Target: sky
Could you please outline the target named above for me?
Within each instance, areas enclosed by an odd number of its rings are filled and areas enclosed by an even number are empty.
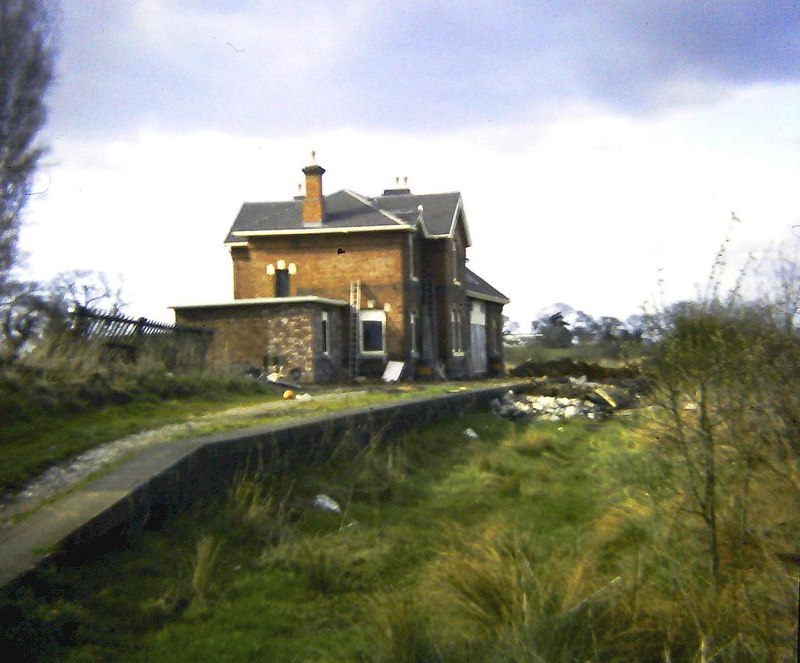
[[[43,279],[77,268],[121,277],[129,314],[171,322],[170,306],[232,299],[232,262],[222,243],[243,201],[287,200],[295,195],[312,150],[325,168],[324,193],[345,188],[375,196],[405,175],[413,193],[461,191],[473,244],[468,250],[469,266],[513,300],[505,311],[525,329],[540,309],[559,301],[592,314],[625,317],[649,306],[692,297],[702,290],[721,242],[729,236],[730,274],[749,255],[778,250],[797,257],[800,239],[800,0],[687,0],[456,2],[195,0],[61,0],[57,78],[49,97],[49,121],[40,138],[50,147],[26,213],[21,242],[30,276]]]

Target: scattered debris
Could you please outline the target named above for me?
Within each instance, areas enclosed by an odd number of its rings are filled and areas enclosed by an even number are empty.
[[[490,404],[493,411],[506,419],[536,418],[546,421],[558,421],[581,417],[592,419],[599,419],[637,405],[643,384],[641,380],[616,380],[616,384],[601,384],[589,381],[587,376],[583,375],[578,378],[563,379],[559,378],[536,378],[533,382],[531,393],[519,394],[510,391],[500,399],[494,399]]]
[[[399,380],[402,374],[405,364],[404,362],[396,361],[389,361],[387,364],[382,377],[382,381],[387,382],[395,382]]]
[[[295,399],[295,393],[292,389],[288,389],[283,392],[282,398],[285,400],[291,400]]]
[[[464,430],[464,436],[468,438],[469,439],[479,439],[479,436],[475,430],[471,428],[468,428]]]
[[[324,494],[317,494],[312,503],[312,508],[323,511],[339,514],[341,515],[341,509],[338,503],[329,496]]]
[[[312,396],[308,393],[304,393],[296,395],[296,400],[299,401],[305,402],[306,401],[310,401],[312,400]]]
[[[270,384],[292,390],[297,391],[301,388],[297,383],[285,380],[282,375],[282,374],[275,372],[265,375],[261,374],[260,378]]]
[[[616,409],[618,406],[615,400],[609,395],[607,391],[600,386],[597,386],[594,391],[598,395],[612,407],[610,408]]]

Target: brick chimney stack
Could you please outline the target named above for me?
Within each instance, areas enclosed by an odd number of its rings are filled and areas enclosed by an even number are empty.
[[[315,163],[315,152],[312,152],[312,164],[302,169],[306,177],[305,194],[302,205],[302,219],[304,224],[310,224],[321,225],[324,218],[324,201],[322,191],[322,179],[325,169]]]

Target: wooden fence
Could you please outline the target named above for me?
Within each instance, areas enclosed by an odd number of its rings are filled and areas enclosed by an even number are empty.
[[[132,318],[116,314],[105,313],[82,306],[76,306],[72,314],[72,328],[77,337],[88,343],[93,342],[99,343],[105,356],[110,359],[121,359],[127,361],[137,361],[145,351],[166,362],[168,366],[173,367],[177,364],[196,364],[204,362],[208,343],[213,332],[209,330],[172,325],[149,320],[143,317]]]

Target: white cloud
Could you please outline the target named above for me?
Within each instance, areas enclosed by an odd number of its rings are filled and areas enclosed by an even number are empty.
[[[323,182],[327,193],[346,187],[373,196],[406,174],[414,192],[462,191],[475,246],[470,251],[470,266],[513,299],[509,313],[526,324],[534,312],[554,301],[564,301],[593,313],[624,316],[657,295],[661,267],[669,299],[692,296],[706,276],[734,209],[744,222],[736,228],[731,252],[742,256],[745,247],[786,237],[800,218],[795,189],[800,176],[800,145],[796,125],[785,123],[800,107],[800,86],[762,87],[729,98],[712,109],[677,112],[650,120],[635,120],[605,113],[593,107],[571,108],[554,124],[489,125],[433,134],[343,129],[281,139],[256,140],[212,131],[178,134],[150,131],[110,143],[63,139],[55,142],[47,194],[33,201],[22,245],[31,253],[30,268],[39,277],[78,267],[123,274],[134,314],[169,320],[168,304],[227,300],[231,295],[230,259],[221,243],[242,201],[287,199],[294,195],[311,148],[317,150],[319,162],[328,169]]]

